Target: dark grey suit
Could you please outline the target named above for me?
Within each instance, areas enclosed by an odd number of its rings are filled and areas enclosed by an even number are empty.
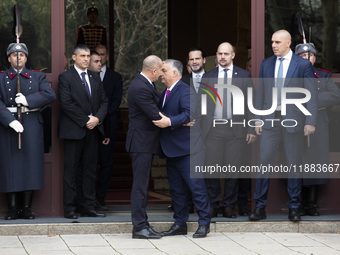
[[[73,68],[59,75],[58,94],[61,110],[58,128],[58,137],[64,140],[65,151],[63,195],[64,193],[64,212],[76,211],[75,199],[77,194],[76,181],[77,170],[81,169],[82,185],[82,201],[79,201],[83,211],[87,211],[94,210],[95,198],[95,184],[97,161],[97,150],[100,137],[104,138],[104,129],[101,123],[104,119],[107,112],[108,102],[102,84],[98,75],[88,70],[87,69],[91,90],[92,101],[90,102],[86,89],[77,71]],[[99,119],[99,124],[92,130],[87,129],[86,124],[88,122],[90,113]]]
[[[145,229],[148,225],[146,209],[148,198],[148,186],[153,156],[153,154],[158,153],[159,139],[159,128],[153,124],[152,120],[156,120],[160,119],[158,106],[159,100],[159,95],[156,89],[149,83],[147,79],[140,74],[138,74],[131,83],[128,92],[129,114],[129,127],[126,142],[126,149],[130,154],[132,160],[133,176],[133,185],[131,193],[131,212],[132,222],[134,227],[133,232],[137,232]]]
[[[216,166],[216,164],[223,166],[235,166],[238,170],[240,167],[241,161],[247,133],[255,134],[254,129],[241,125],[233,125],[231,128],[230,125],[217,125],[213,127],[215,104],[211,98],[208,98],[207,103],[207,114],[202,116],[200,121],[202,129],[202,135],[205,139],[207,148],[206,150],[205,163],[206,166]],[[225,184],[224,193],[222,199],[223,207],[229,207],[234,208],[236,204],[238,192],[238,177],[233,175],[228,175],[225,179]],[[245,96],[247,95],[247,88],[253,88],[250,72],[233,65],[232,84],[240,88]],[[208,191],[211,205],[217,212],[219,211],[220,187],[220,179],[215,177],[216,178],[207,178],[206,181]],[[201,83],[201,87],[205,88],[204,84],[207,84],[213,87],[218,83],[218,68],[216,68],[204,74]],[[231,119],[235,122],[241,122],[245,119],[251,119],[251,114],[248,110],[244,115],[233,115]],[[199,101],[202,94],[204,94],[203,90],[199,90]],[[215,100],[217,95],[213,94],[215,98]],[[248,101],[245,98],[245,103]]]

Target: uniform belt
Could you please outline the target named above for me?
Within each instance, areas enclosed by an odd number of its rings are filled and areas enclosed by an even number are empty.
[[[38,108],[30,109],[26,107],[21,107],[21,111],[22,113],[31,112],[37,111],[40,109]],[[13,113],[17,113],[17,109],[19,108],[16,107],[7,107],[8,110]]]

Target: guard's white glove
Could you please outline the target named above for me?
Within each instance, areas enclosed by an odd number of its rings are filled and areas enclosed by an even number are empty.
[[[20,104],[24,106],[28,106],[28,104],[25,96],[21,93],[17,93],[16,95],[15,102],[18,104]]]
[[[10,121],[9,126],[13,129],[18,133],[22,133],[24,131],[24,127],[23,126],[18,120],[15,120],[11,122]]]

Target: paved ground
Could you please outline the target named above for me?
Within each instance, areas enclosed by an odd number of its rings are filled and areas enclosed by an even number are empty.
[[[340,238],[339,234],[313,234],[291,233],[237,233],[219,232],[209,234],[207,238],[201,239],[192,239],[192,232],[185,236],[164,237],[158,240],[144,240],[132,239],[130,234],[102,234],[74,235],[34,236],[0,236],[0,255],[22,255],[26,254],[35,255],[70,255],[74,254],[85,255],[119,254],[144,255],[163,254],[172,254],[176,255],[183,254],[215,254],[228,255],[226,254],[239,255],[257,254],[266,255],[286,255],[295,254],[318,255],[331,255],[340,254]]]

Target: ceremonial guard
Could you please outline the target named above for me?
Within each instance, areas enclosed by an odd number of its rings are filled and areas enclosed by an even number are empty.
[[[315,77],[317,79],[318,99],[317,127],[315,133],[310,136],[310,146],[306,144],[303,153],[302,163],[304,168],[309,168],[327,166],[328,168],[329,160],[329,133],[328,124],[329,120],[326,108],[340,103],[340,90],[331,79],[331,72],[313,67],[316,60],[316,50],[313,43],[304,43],[296,46],[294,53],[308,60],[312,63]],[[313,176],[307,176],[304,171],[302,186],[302,203],[305,210],[301,209],[299,210],[301,215],[320,216],[316,206],[318,189],[318,185],[329,183],[330,180],[327,172],[319,174],[313,171]]]
[[[80,44],[84,44],[89,47],[91,51],[94,51],[96,46],[101,44],[107,46],[106,28],[103,26],[99,25],[96,23],[98,16],[98,9],[94,6],[94,2],[93,0],[92,5],[92,7],[87,8],[87,18],[89,19],[89,23],[78,28],[77,39],[76,45]]]
[[[39,71],[28,70],[25,66],[28,54],[28,50],[25,43],[10,43],[7,52],[8,60],[11,66],[8,70],[0,72],[0,163],[0,192],[7,192],[9,211],[5,218],[7,220],[12,220],[20,218],[27,219],[34,219],[31,208],[33,190],[44,189],[44,147],[43,120],[39,108],[52,103],[56,97],[54,92],[46,79],[46,75]],[[21,122],[16,118],[21,115]],[[18,105],[21,105],[18,111]]]

